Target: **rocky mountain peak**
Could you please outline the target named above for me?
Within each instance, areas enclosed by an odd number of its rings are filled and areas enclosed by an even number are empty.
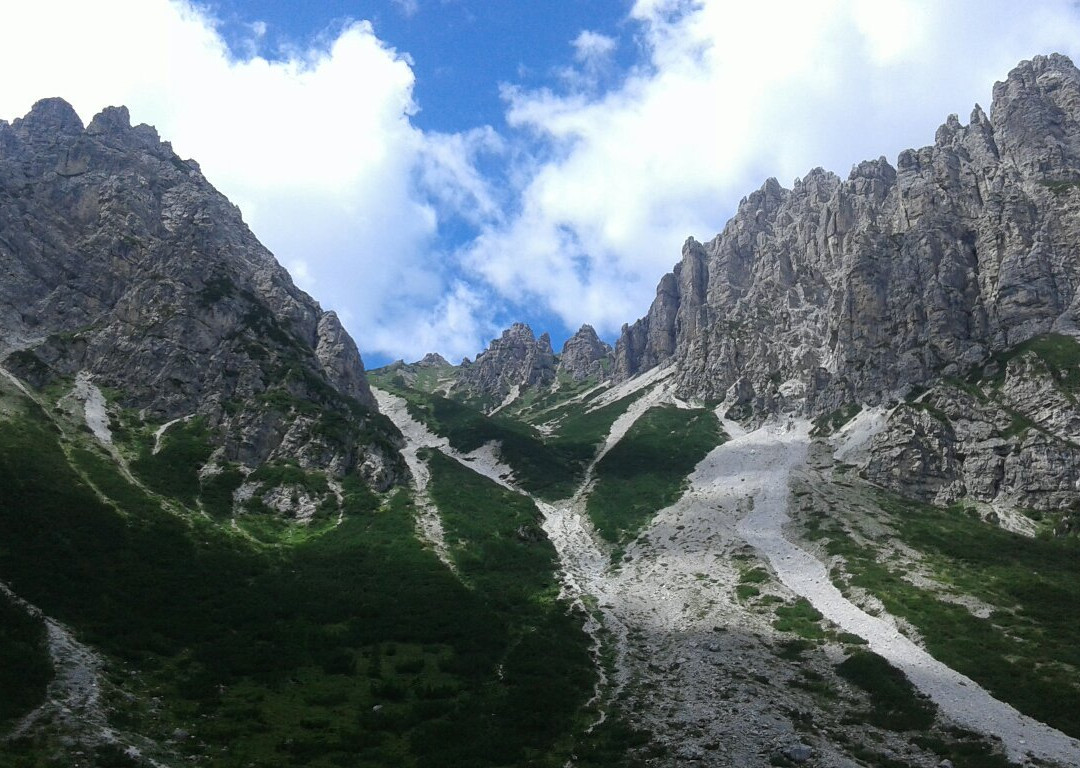
[[[196,164],[181,160],[149,125],[132,126],[126,107],[105,108],[85,129],[74,110],[60,98],[39,101],[26,117],[0,126],[0,268],[7,277],[0,285],[0,358],[5,366],[37,386],[83,374],[123,394],[117,406],[137,410],[149,424],[162,424],[178,418],[199,418],[210,429],[221,460],[253,468],[269,460],[292,460],[339,475],[361,470],[377,487],[392,482],[401,469],[393,447],[396,431],[379,419],[358,349],[333,313],[325,312],[302,291],[244,224],[239,211],[202,176]]]
[[[450,364],[444,357],[437,353],[428,353],[420,360],[414,364],[420,367],[441,367],[450,366]]]
[[[30,139],[42,139],[51,140],[61,136],[75,136],[83,132],[84,126],[74,108],[62,98],[55,97],[38,100],[27,115],[14,121],[11,126],[20,134]]]
[[[92,135],[98,135],[110,133],[123,133],[131,129],[130,114],[126,106],[107,107],[94,117],[86,131]]]
[[[853,401],[880,403],[943,374],[958,375],[997,351],[1051,330],[1075,329],[1080,309],[1074,286],[1080,284],[1080,234],[1073,214],[1080,200],[1080,73],[1066,57],[1053,55],[1022,63],[995,89],[990,118],[976,105],[967,126],[951,115],[927,147],[902,152],[894,168],[884,157],[857,164],[845,181],[817,168],[787,191],[771,178],[743,200],[721,234],[703,246],[689,239],[673,272],[661,279],[648,315],[625,327],[615,349],[615,377],[626,378],[660,364],[675,364],[679,389],[686,395],[728,401],[758,415],[783,409],[819,414]]]
[[[538,340],[527,324],[518,322],[513,324],[496,339],[469,365],[463,364],[454,391],[470,397],[483,399],[496,405],[514,392],[527,387],[549,386],[555,379],[555,359],[548,333],[543,333]]]
[[[612,362],[613,351],[611,346],[600,339],[591,325],[585,324],[564,343],[557,368],[557,374],[567,376],[575,381],[582,381],[591,377],[600,379],[605,378]]]
[[[1074,173],[1080,162],[1080,73],[1067,57],[1057,54],[1038,56],[1015,67],[1004,81],[996,83],[993,90],[993,105],[991,111],[991,123],[999,144],[1008,160],[1030,174],[1047,174]]]

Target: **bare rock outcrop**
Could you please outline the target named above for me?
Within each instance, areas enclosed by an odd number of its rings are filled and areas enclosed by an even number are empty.
[[[964,381],[952,379],[939,383],[910,404],[903,404],[893,410],[873,441],[868,459],[861,468],[864,475],[874,482],[923,501],[945,504],[961,499],[1004,504],[1011,508],[1056,514],[1080,502],[1080,443],[1077,439],[1080,410],[1077,400],[1076,364],[1080,362],[1080,343],[1068,337],[1051,336],[1003,361],[994,361]],[[1043,357],[1076,360],[1068,369],[1059,369]]]
[[[590,378],[603,379],[611,369],[613,354],[612,347],[600,339],[591,325],[585,324],[565,342],[559,357],[556,373],[567,377],[574,381],[583,381]]]
[[[523,323],[515,323],[470,363],[463,361],[452,392],[470,398],[477,398],[496,406],[514,392],[529,388],[550,386],[555,381],[555,358],[547,332],[536,338],[529,326]]]

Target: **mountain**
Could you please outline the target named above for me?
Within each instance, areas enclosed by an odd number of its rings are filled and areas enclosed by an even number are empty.
[[[559,595],[556,551],[540,530],[536,506],[465,469],[427,456],[423,470],[456,548],[467,548],[471,559],[448,569],[416,530],[430,496],[414,494],[403,433],[379,409],[356,345],[337,319],[300,290],[241,220],[240,212],[148,125],[131,126],[126,108],[106,108],[87,127],[62,99],[45,99],[20,120],[0,123],[0,576],[0,765],[25,767],[402,765],[414,766],[562,764],[583,727],[597,676],[582,613]],[[429,355],[417,368],[434,380],[447,361]],[[547,375],[555,375],[547,341]]]
[[[460,768],[867,766],[934,768],[1077,767],[1080,753],[1080,485],[1080,346],[1074,330],[1080,74],[1064,57],[1025,61],[997,87],[989,118],[977,108],[968,127],[950,118],[932,147],[857,166],[847,182],[817,169],[789,190],[767,181],[711,244],[689,240],[646,317],[627,327],[613,350],[585,325],[555,355],[549,336],[517,323],[459,367],[434,354],[368,372],[337,319],[300,292],[200,171],[116,107],[84,126],[62,100],[40,101],[25,119],[0,124],[0,590],[0,765],[30,768],[322,767]]]
[[[515,412],[529,409],[554,397],[596,385],[609,378],[614,354],[611,346],[599,338],[591,325],[585,324],[565,342],[559,355],[554,354],[547,332],[537,338],[530,327],[523,323],[514,323],[472,361],[466,359],[458,366],[453,366],[438,354],[429,354],[419,361],[409,364],[398,361],[375,372],[383,382],[389,374],[398,383],[431,394],[440,394],[478,407],[489,415],[508,409]]]
[[[564,343],[559,359],[556,372],[574,381],[583,381],[590,378],[601,379],[606,378],[611,367],[613,350],[609,344],[600,340],[592,326],[585,324]]]
[[[515,323],[496,339],[471,362],[463,361],[454,390],[472,398],[487,401],[495,405],[515,396],[524,388],[542,388],[550,385],[555,379],[555,358],[548,334],[544,333],[538,340],[529,326],[522,323]]]
[[[125,429],[160,428],[166,438],[184,431],[197,432],[208,448],[200,474],[247,473],[267,464],[295,463],[304,471],[324,471],[339,480],[354,472],[379,491],[403,477],[396,430],[377,413],[358,349],[333,312],[325,312],[301,290],[243,223],[239,210],[205,180],[195,162],[180,159],[149,125],[131,126],[126,108],[107,108],[84,127],[71,106],[59,99],[45,99],[14,123],[0,122],[0,233],[0,356],[6,369],[39,388],[83,376],[96,390],[115,393],[108,403],[111,418]]]
[[[706,245],[690,239],[645,317],[626,326],[610,354],[583,328],[565,348],[550,379],[548,346],[523,325],[513,326],[472,364],[440,367],[437,379],[405,364],[373,372],[374,383],[422,468],[445,457],[533,500],[559,556],[565,594],[589,607],[606,678],[607,703],[597,748],[615,764],[731,766],[798,765],[1003,766],[1013,764],[1077,765],[1080,724],[1061,703],[1080,703],[1072,616],[1080,591],[1075,545],[1080,516],[1080,344],[1076,327],[1080,193],[1080,72],[1062,55],[1023,61],[996,89],[989,117],[977,105],[967,126],[950,116],[930,147],[857,165],[846,180],[818,168],[786,190],[773,179],[745,199],[722,233]],[[466,553],[439,524],[455,514],[434,496],[423,534],[451,567]]]

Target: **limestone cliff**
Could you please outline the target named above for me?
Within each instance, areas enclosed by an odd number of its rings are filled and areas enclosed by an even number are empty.
[[[464,360],[451,393],[469,398],[477,398],[496,406],[510,395],[525,388],[549,386],[555,379],[555,358],[548,334],[544,333],[537,339],[529,326],[523,323],[515,323],[506,330],[470,363]]]
[[[662,279],[648,315],[624,329],[615,350],[615,378],[624,379],[660,364],[673,364],[682,394],[721,400],[758,414],[787,409],[820,414],[852,401],[880,403],[936,378],[963,373],[995,353],[1046,332],[1074,333],[1080,308],[1076,290],[1080,277],[1080,73],[1066,57],[1053,55],[1022,63],[995,87],[990,117],[976,106],[966,127],[951,115],[929,147],[902,152],[894,168],[883,158],[858,164],[846,180],[817,168],[786,190],[772,178],[745,199],[722,233],[705,245],[689,240],[674,271]]]
[[[556,370],[557,374],[563,375],[574,381],[583,381],[591,377],[598,379],[606,378],[611,365],[613,351],[610,345],[600,339],[591,325],[585,324],[565,342],[561,352]]]

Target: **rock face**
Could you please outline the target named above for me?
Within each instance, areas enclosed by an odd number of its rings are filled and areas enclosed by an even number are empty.
[[[514,392],[527,388],[549,386],[555,379],[555,359],[548,334],[544,333],[537,339],[528,325],[516,322],[497,339],[471,363],[463,360],[453,392],[469,397],[480,398],[496,405]]]
[[[1059,515],[1080,502],[1080,412],[1075,375],[1047,363],[1045,351],[1051,344],[1058,350],[1058,359],[1080,360],[1080,343],[1069,337],[1057,336],[1012,357],[992,374],[960,383],[948,380],[935,386],[912,403],[898,406],[889,416],[882,431],[874,437],[869,458],[862,468],[864,476],[879,484],[923,501],[946,504],[963,498]]]
[[[612,347],[600,339],[591,325],[585,324],[575,334],[566,341],[563,347],[556,370],[557,374],[566,376],[575,381],[583,381],[590,378],[604,379],[611,368],[613,353]]]
[[[1066,57],[1053,55],[1022,63],[995,87],[990,117],[976,106],[966,127],[953,116],[938,130],[933,146],[902,152],[894,169],[884,158],[859,164],[845,180],[817,168],[785,190],[773,178],[745,199],[722,233],[705,245],[689,239],[674,271],[662,279],[647,316],[624,328],[615,350],[614,376],[622,380],[660,364],[674,364],[679,391],[685,395],[724,400],[759,415],[780,410],[822,414],[849,402],[881,403],[943,376],[960,374],[1000,351],[1047,332],[1076,333],[1080,301],[1080,73]]]
[[[120,392],[120,405],[137,410],[149,425],[197,414],[212,432],[218,459],[252,467],[267,461],[290,459],[340,476],[358,470],[376,487],[387,487],[402,471],[395,445],[400,436],[377,412],[358,349],[333,312],[327,313],[299,289],[243,223],[239,210],[206,181],[195,162],[181,160],[149,125],[131,126],[126,108],[107,108],[85,128],[72,108],[60,99],[39,101],[25,118],[0,124],[0,357],[5,366],[37,385],[87,372],[100,384]]]

